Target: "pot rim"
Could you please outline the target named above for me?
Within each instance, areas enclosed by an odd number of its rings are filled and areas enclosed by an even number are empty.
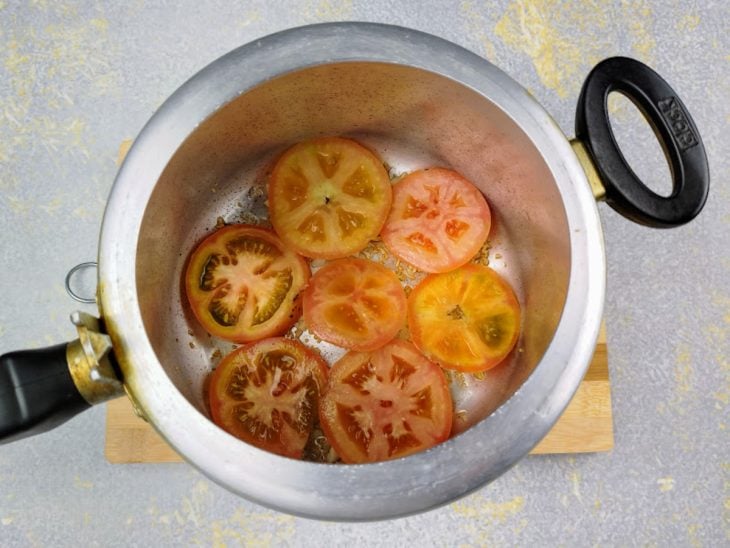
[[[597,207],[584,173],[564,134],[543,108],[521,86],[488,61],[446,40],[418,31],[389,25],[351,22],[311,25],[283,31],[251,42],[214,61],[181,86],[150,119],[137,138],[115,180],[104,215],[99,248],[99,304],[131,397],[166,441],[187,460],[215,482],[252,501],[296,515],[334,520],[373,520],[408,515],[439,506],[475,490],[504,473],[544,437],[572,398],[592,357],[602,316],[605,290],[605,258],[602,232]],[[145,209],[156,183],[176,150],[203,120],[244,92],[274,77],[310,66],[347,61],[385,62],[419,68],[452,79],[489,98],[521,127],[542,155],[562,195],[570,237],[571,267],[566,301],[555,334],[538,366],[517,392],[490,416],[461,434],[429,450],[405,458],[366,465],[328,465],[292,460],[249,446],[216,427],[180,393],[164,371],[148,339],[136,295],[136,249]]]

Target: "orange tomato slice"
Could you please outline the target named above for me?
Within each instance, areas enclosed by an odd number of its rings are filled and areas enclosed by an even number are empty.
[[[473,264],[469,264],[451,272],[429,275],[413,289],[408,300],[408,322],[413,342],[429,358],[446,368],[467,372],[478,372],[493,368],[507,356],[518,340],[520,325],[520,307],[514,292],[507,282],[489,267]]]
[[[450,271],[470,261],[486,241],[491,227],[491,213],[485,198],[475,186],[457,172],[443,168],[433,168],[417,171],[407,175],[393,186],[393,206],[381,233],[382,240],[393,254],[422,271],[433,273]]]
[[[453,412],[453,404],[444,373],[438,366],[427,359],[408,341],[395,340],[380,349],[368,353],[350,352],[332,366],[326,390],[320,401],[320,422],[326,437],[343,461],[347,463],[367,463],[403,457],[433,446],[447,439],[451,431]]]
[[[327,264],[313,275],[303,297],[304,321],[310,331],[322,339],[342,347],[362,351],[374,350],[391,340],[405,324],[406,312],[406,296],[398,278],[394,273],[378,263],[363,259],[352,258],[338,260]]]
[[[365,147],[350,139],[332,137],[311,140],[297,144],[285,152],[276,163],[270,176],[268,190],[269,214],[274,229],[288,247],[307,257],[329,259],[345,257],[361,251],[380,232],[391,205],[392,193],[390,180],[381,160]]]

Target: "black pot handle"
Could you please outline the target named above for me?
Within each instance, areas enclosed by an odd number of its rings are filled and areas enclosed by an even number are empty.
[[[600,62],[586,78],[578,102],[575,126],[577,139],[583,142],[594,163],[605,189],[605,198],[608,204],[621,214],[634,221],[648,226],[664,228],[681,225],[691,220],[702,210],[707,198],[709,187],[709,167],[704,147],[696,127],[685,106],[670,86],[652,69],[633,59],[622,57],[613,57]],[[660,196],[647,187],[636,175],[625,160],[618,147],[609,123],[607,100],[609,93],[614,91],[622,93],[636,105],[651,125],[665,152],[671,168],[673,188],[672,194],[667,197]]]
[[[17,440],[49,430],[61,424],[90,406],[77,389],[67,363],[67,343],[40,349],[15,351],[0,356],[0,444]]]
[[[40,349],[15,351],[0,356],[0,444],[14,441],[52,429],[93,405],[122,395],[124,390],[118,365],[113,356],[111,338],[103,332],[101,323],[98,319],[83,312],[75,312],[70,318],[76,326],[79,338],[71,342]]]

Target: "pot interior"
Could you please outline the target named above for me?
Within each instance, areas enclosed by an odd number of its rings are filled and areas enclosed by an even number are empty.
[[[357,140],[379,154],[394,175],[433,165],[454,168],[474,183],[485,195],[492,211],[493,223],[489,239],[489,264],[513,285],[522,309],[521,337],[512,353],[499,367],[480,375],[449,374],[456,409],[455,434],[486,418],[518,389],[539,364],[558,324],[568,288],[570,265],[570,237],[563,203],[552,174],[528,135],[502,110],[482,94],[446,77],[416,68],[386,63],[349,62],[314,66],[279,76],[241,94],[204,120],[172,156],[147,205],[138,242],[136,276],[139,302],[147,334],[162,367],[179,391],[203,414],[208,415],[204,393],[204,381],[216,362],[234,346],[208,336],[198,324],[186,303],[182,281],[187,256],[200,239],[211,232],[220,218],[229,223],[267,224],[266,199],[266,175],[277,155],[296,142],[318,136],[346,136]],[[311,338],[305,330],[300,339],[318,348],[331,365],[344,351]]]

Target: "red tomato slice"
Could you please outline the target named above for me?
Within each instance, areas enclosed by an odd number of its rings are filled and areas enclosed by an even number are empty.
[[[429,358],[446,368],[467,372],[476,372],[491,369],[502,361],[515,345],[519,335],[520,319],[520,307],[512,289],[494,270],[480,265],[470,264],[448,273],[429,275],[413,289],[408,299],[408,322],[413,342]]]
[[[216,231],[201,242],[191,254],[185,276],[186,293],[193,312],[206,331],[215,336],[235,342],[248,342],[275,335],[283,334],[301,315],[300,293],[310,277],[309,267],[303,258],[288,250],[272,231],[246,225],[230,225]]]
[[[431,168],[411,173],[393,186],[393,206],[381,233],[382,240],[393,254],[420,270],[433,273],[449,271],[469,262],[486,241],[491,225],[491,213],[485,198],[474,185],[455,171],[442,168]]]
[[[313,275],[303,297],[304,320],[309,330],[322,339],[345,348],[361,351],[373,350],[382,346],[393,338],[405,324],[407,300],[400,282],[394,273],[378,263],[363,259],[343,259],[327,264]]]
[[[338,138],[321,138],[300,143],[287,150],[277,162],[270,177],[268,189],[269,214],[273,227],[288,247],[307,257],[330,259],[345,257],[361,251],[380,231],[391,207],[392,193],[390,180],[381,160],[365,147],[350,139]]]
[[[326,362],[317,354],[297,341],[281,338],[269,338],[240,348],[225,356],[212,374],[209,385],[209,400],[212,418],[217,425],[238,438],[262,449],[288,457],[300,458],[317,418],[319,396],[326,383],[328,370]]]
[[[345,463],[373,462],[403,457],[436,445],[449,437],[452,423],[453,407],[451,396],[443,371],[436,365],[427,359],[408,341],[396,340],[370,353],[350,352],[333,365],[325,392],[320,401],[320,422],[325,435]]]

